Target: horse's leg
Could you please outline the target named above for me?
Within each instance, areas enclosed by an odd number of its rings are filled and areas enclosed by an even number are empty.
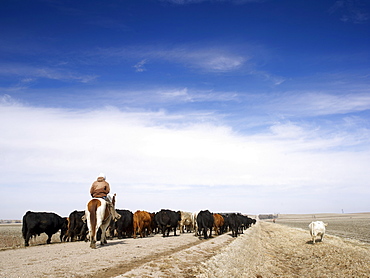
[[[101,231],[101,235],[100,244],[103,245],[107,244],[106,237],[106,232],[107,226],[105,225],[101,225],[100,227]]]
[[[96,237],[97,231],[95,231],[95,234],[92,228],[90,223],[89,224],[88,224],[90,243],[90,247],[94,249],[96,248]],[[89,219],[89,223],[90,221]]]
[[[87,219],[88,223],[87,221],[88,225],[87,223],[88,229],[88,235],[90,243],[90,247],[92,248],[96,248],[96,241],[94,237],[93,238],[93,233],[92,228],[90,223],[90,219],[89,218]]]
[[[109,216],[110,212],[109,208],[106,206],[105,205],[105,209],[104,206],[99,208],[100,217],[98,218],[97,225],[100,227],[101,231],[101,242],[100,240],[101,245],[103,245],[107,244],[106,236],[106,232],[109,226],[111,217]]]
[[[97,209],[98,205],[96,200],[94,199],[88,203],[88,208],[86,212],[88,227],[89,227],[90,243],[90,247],[94,249],[96,248],[96,237],[99,226],[97,224]]]

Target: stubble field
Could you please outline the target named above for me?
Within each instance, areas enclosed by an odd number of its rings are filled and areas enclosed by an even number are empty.
[[[84,242],[45,244],[46,236],[40,242],[40,236],[26,249],[21,237],[21,225],[0,225],[0,242],[2,251],[0,251],[0,277],[231,277],[370,277],[370,213],[355,214],[280,215],[275,224],[270,221],[259,221],[235,240],[228,233],[205,240],[200,240],[192,234],[183,234],[166,238],[157,235],[146,238],[114,240],[108,241],[108,245],[93,250],[89,248],[89,244]],[[314,220],[322,220],[328,224],[326,236],[323,241],[313,245],[308,231],[308,224]],[[52,242],[59,241],[58,236],[54,235]]]

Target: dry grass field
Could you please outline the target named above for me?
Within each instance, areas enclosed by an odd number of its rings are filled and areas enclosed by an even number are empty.
[[[315,221],[319,220],[323,221],[328,224],[326,231],[328,234],[338,236],[343,238],[352,239],[358,240],[362,242],[370,243],[370,213],[337,214],[321,213],[323,214],[282,214],[276,219],[276,223],[291,226],[289,227],[300,228],[307,231],[308,225],[311,221]]]
[[[222,278],[256,277],[260,278],[273,277],[331,277],[370,277],[370,213],[348,214],[280,215],[275,224],[271,220],[259,221],[236,239],[232,238],[229,233],[206,240],[200,240],[189,233],[174,237],[164,238],[158,235],[146,238],[114,240],[108,241],[108,245],[91,250],[87,242],[59,243],[58,235],[54,236],[50,245],[46,245],[46,235],[34,239],[30,246],[25,249],[21,234],[21,225],[0,225],[0,277],[97,277],[101,278],[114,277],[181,277]],[[312,244],[307,225],[313,220],[322,220],[328,224],[324,241]],[[100,261],[104,257],[104,267]]]
[[[248,236],[241,237],[231,243],[218,254],[208,260],[198,267],[197,277],[205,278],[220,277],[226,278],[247,277],[270,278],[274,277],[299,278],[303,277],[338,278],[348,277],[361,278],[370,278],[370,244],[353,239],[346,239],[328,234],[323,241],[313,244],[307,228],[305,230],[289,227],[299,225],[309,226],[309,218],[291,217],[287,216],[286,222],[290,226],[275,224],[270,221],[262,221],[252,229],[247,230]],[[347,230],[345,223],[343,230]]]
[[[22,224],[0,224],[0,250],[4,250],[17,248],[24,247],[24,240],[22,236]],[[47,237],[48,236],[44,233],[39,236],[30,240],[30,246],[41,245],[46,244]],[[52,239],[52,243],[60,242],[59,233],[53,235]]]

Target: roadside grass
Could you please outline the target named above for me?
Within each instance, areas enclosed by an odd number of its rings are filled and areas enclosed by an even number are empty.
[[[2,224],[0,227],[0,250],[15,249],[25,247],[23,238],[22,233],[22,224]],[[30,246],[42,245],[46,244],[47,237],[48,236],[44,233],[38,236],[31,238],[29,242]],[[60,236],[59,232],[52,236],[52,243],[60,242],[59,236]]]

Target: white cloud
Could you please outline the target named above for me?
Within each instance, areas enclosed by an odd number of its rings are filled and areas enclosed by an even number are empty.
[[[42,66],[38,67],[21,64],[2,64],[0,67],[0,75],[9,76],[18,76],[22,78],[23,84],[26,80],[26,82],[33,81],[37,78],[44,78],[56,80],[67,81],[75,81],[83,83],[87,83],[97,78],[97,75],[86,75],[77,73],[72,71],[59,68],[54,68]]]
[[[297,117],[298,116],[312,116],[343,114],[369,110],[370,108],[370,95],[368,92],[360,93],[339,93],[339,94],[320,92],[312,92],[299,91],[295,92],[288,92],[271,96],[263,105],[270,111],[275,111],[273,112]]]
[[[97,174],[102,171],[106,173],[114,191],[131,205],[142,204],[137,193],[159,196],[162,202],[155,198],[146,198],[149,207],[159,209],[166,206],[169,199],[190,190],[204,197],[192,199],[192,206],[200,207],[210,193],[213,199],[215,210],[231,209],[232,200],[225,207],[221,201],[228,188],[239,192],[248,199],[249,194],[263,195],[265,199],[274,199],[274,195],[291,191],[299,195],[305,192],[325,194],[335,191],[347,192],[351,186],[358,186],[359,193],[369,187],[370,174],[367,170],[370,160],[369,146],[367,141],[360,153],[346,148],[351,140],[347,134],[327,135],[319,130],[292,123],[271,125],[270,133],[250,134],[235,134],[230,126],[220,123],[199,121],[195,118],[186,119],[187,115],[172,115],[165,113],[148,113],[123,112],[112,107],[94,111],[76,111],[27,107],[15,104],[8,99],[0,104],[0,112],[4,120],[0,121],[0,127],[3,132],[0,141],[0,150],[2,157],[0,164],[3,174],[0,184],[2,191],[11,189],[23,202],[16,211],[32,209],[33,204],[27,203],[26,194],[33,194],[32,199],[44,193],[52,199],[56,210],[63,210],[63,215],[81,205],[72,197],[69,208],[64,208],[60,198],[67,198],[71,195],[88,197],[88,187]],[[189,202],[187,210],[193,210]],[[241,203],[234,206],[241,209]],[[172,125],[162,123],[172,121]]]
[[[140,61],[135,65],[134,64],[134,68],[136,68],[136,72],[142,72],[146,71],[145,64],[148,62],[146,61],[148,60],[144,59]]]
[[[247,60],[247,58],[240,55],[233,54],[226,50],[214,48],[204,48],[192,50],[185,48],[177,48],[170,50],[161,50],[156,52],[152,52],[153,55],[169,61],[179,62],[191,67],[198,68],[206,71],[221,72],[233,71],[241,67]]]
[[[242,55],[234,54],[232,50],[228,50],[227,47],[213,47],[189,45],[180,46],[169,49],[165,47],[151,46],[153,47],[112,48],[100,49],[88,55],[95,56],[100,56],[106,58],[119,58],[123,59],[132,58],[138,58],[142,60],[136,65],[140,67],[140,63],[144,63],[149,59],[152,61],[164,61],[181,64],[191,68],[196,68],[208,72],[227,72],[236,70],[240,68],[248,61],[248,57]]]

